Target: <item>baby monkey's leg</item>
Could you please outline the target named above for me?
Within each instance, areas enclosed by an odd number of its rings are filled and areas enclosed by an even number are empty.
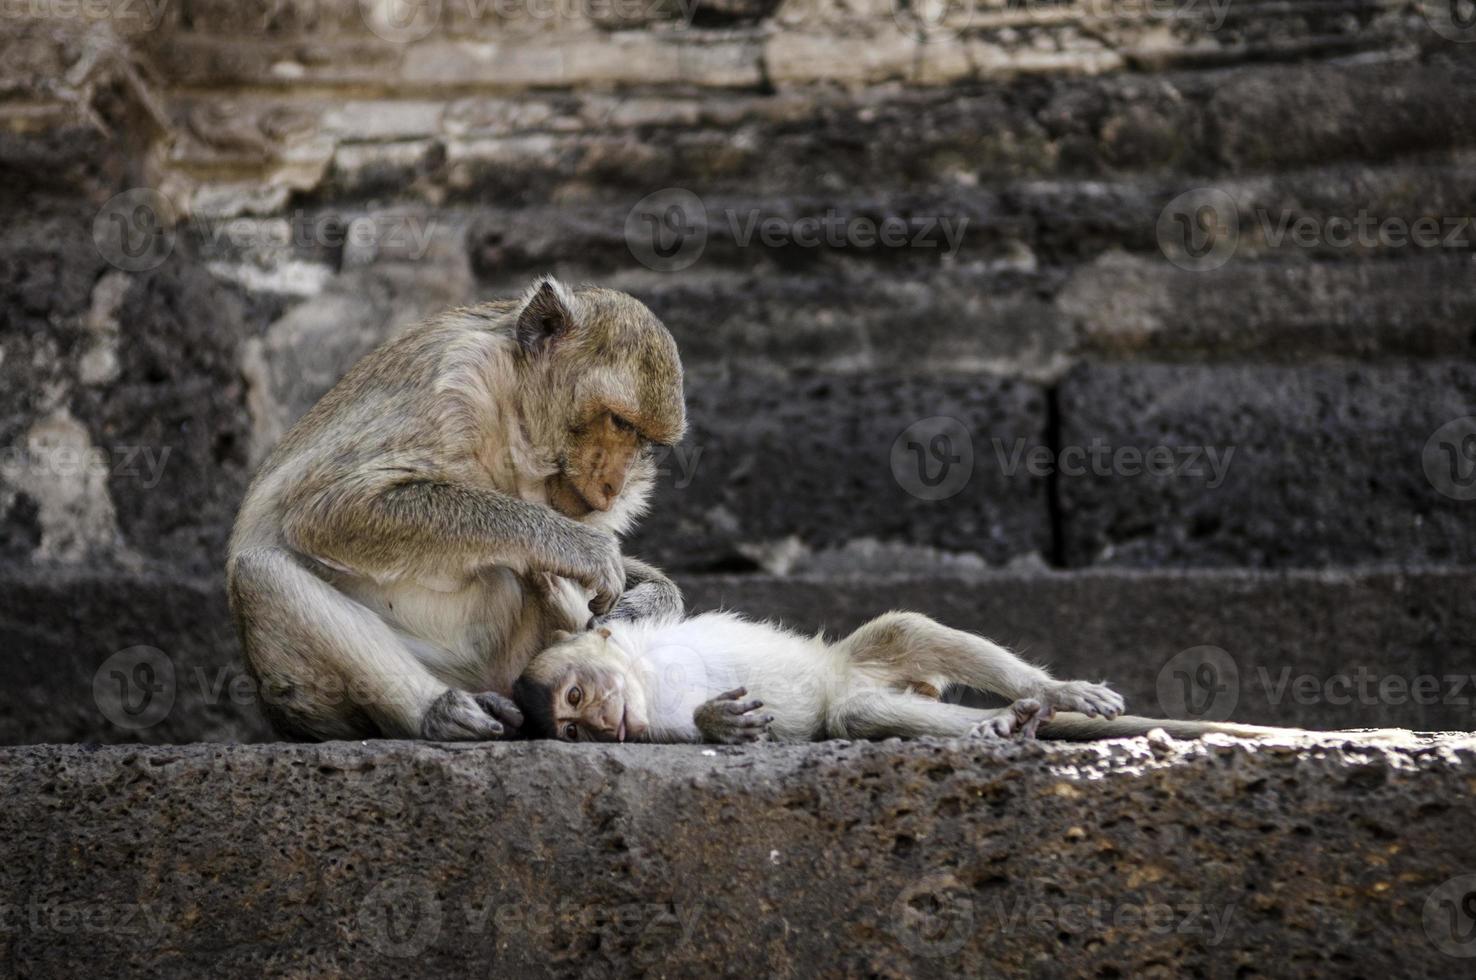
[[[827,718],[827,733],[830,737],[864,739],[931,736],[956,737],[971,735],[1005,737],[1018,734],[1031,738],[1045,711],[1043,705],[1035,699],[1023,699],[1001,709],[974,709],[942,702],[908,693],[876,690],[864,692],[848,698],[831,710]]]
[[[1026,662],[1004,648],[980,636],[943,626],[925,615],[894,611],[869,622],[839,643],[854,662],[881,666],[903,683],[933,677],[998,694],[1013,700],[1038,699],[1047,710],[1069,710],[1093,716],[1115,717],[1124,708],[1122,697],[1104,685],[1080,681],[1058,681],[1040,668]]]

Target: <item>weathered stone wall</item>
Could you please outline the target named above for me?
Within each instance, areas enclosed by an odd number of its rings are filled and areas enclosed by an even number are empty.
[[[1472,280],[1476,43],[1443,3],[964,4],[935,24],[901,1],[728,0],[718,3],[425,4],[188,2],[7,9],[0,38],[0,407],[0,648],[26,679],[0,695],[3,740],[260,737],[253,705],[180,687],[172,714],[142,730],[117,726],[90,686],[98,667],[122,649],[156,647],[178,677],[230,668],[237,658],[218,587],[225,535],[254,464],[358,355],[428,311],[514,291],[542,271],[627,289],[649,302],[678,336],[691,377],[692,438],[667,460],[656,507],[630,547],[674,570],[695,598],[838,630],[889,604],[929,607],[1074,672],[1104,673],[1159,711],[1154,679],[1182,651],[1215,645],[1243,667],[1281,665],[1335,685],[1346,663],[1401,680],[1470,678],[1471,624],[1464,587],[1476,531]],[[1470,695],[1442,694],[1433,704],[1239,701],[1247,718],[1469,728]]]
[[[1476,861],[1470,818],[1476,745],[1469,736],[1400,746],[1156,744],[1140,739],[1087,748],[969,741],[724,748],[537,744],[464,746],[379,742],[308,746],[30,747],[0,751],[0,830],[15,856],[0,869],[7,935],[0,964],[15,976],[753,976],[958,976],[1447,977],[1460,975],[1476,947],[1460,910]]]

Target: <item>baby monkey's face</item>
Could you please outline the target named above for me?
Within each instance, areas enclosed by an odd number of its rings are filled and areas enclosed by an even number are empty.
[[[648,727],[645,693],[623,650],[611,641],[609,631],[601,629],[572,636],[556,633],[556,644],[536,656],[517,683],[516,696],[527,717],[531,734],[567,741],[637,741],[646,735]]]

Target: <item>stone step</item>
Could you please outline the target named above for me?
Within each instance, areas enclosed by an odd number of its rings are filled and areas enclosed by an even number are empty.
[[[160,748],[32,747],[0,751],[1,830],[13,856],[0,871],[0,906],[7,912],[0,965],[22,976],[496,975],[1059,976],[1453,976],[1475,951],[1468,914],[1476,847],[1470,828],[1476,741],[1466,735],[1383,746],[1333,742],[1283,745],[1121,742],[1098,748],[949,741],[728,748],[521,744],[464,747],[390,742]]]
[[[1444,99],[1447,92],[1471,85],[1476,54],[1456,45],[1432,63],[1243,64],[1217,71],[1022,79],[944,88],[824,88],[768,93],[676,90],[617,93],[594,90],[363,95],[298,88],[253,93],[220,110],[218,92],[185,89],[167,97],[175,132],[168,151],[168,167],[209,182],[231,173],[253,173],[318,149],[331,161],[315,193],[319,200],[382,199],[388,195],[507,201],[557,200],[563,207],[613,190],[649,192],[661,186],[687,186],[704,194],[794,194],[797,189],[848,194],[1017,180],[1120,179],[1136,175],[1191,175],[1203,181],[1349,163],[1367,167],[1405,161],[1460,164],[1471,151],[1476,109]],[[1319,125],[1286,130],[1281,119],[1314,111]]]
[[[691,428],[680,448],[663,455],[653,514],[632,537],[632,548],[666,568],[706,571],[756,565],[773,568],[787,550],[824,550],[864,538],[980,556],[994,565],[1032,556],[1059,565],[1311,567],[1384,563],[1468,563],[1476,545],[1471,510],[1476,493],[1467,435],[1476,427],[1476,365],[1444,361],[1382,364],[1226,365],[1088,363],[1073,370],[1052,391],[1010,379],[820,374],[784,380],[736,372],[695,372],[687,387]]]
[[[679,575],[692,611],[725,608],[837,637],[889,609],[910,609],[991,637],[1064,676],[1111,681],[1139,714],[1339,728],[1476,729],[1476,681],[1468,655],[1476,646],[1476,570],[1265,573],[1237,571],[1159,572],[984,573],[907,553],[855,550],[815,560],[804,577],[753,575]],[[83,741],[173,743],[206,740],[269,740],[253,682],[245,675],[220,581],[205,576],[13,570],[0,574],[0,650],[11,673],[0,693],[0,744]],[[907,575],[858,577],[864,567],[887,567]]]

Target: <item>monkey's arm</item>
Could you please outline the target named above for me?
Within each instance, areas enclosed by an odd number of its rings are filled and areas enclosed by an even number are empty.
[[[542,505],[520,500],[492,490],[435,479],[404,477],[374,485],[354,484],[347,480],[299,493],[288,500],[283,525],[289,543],[302,552],[329,563],[372,576],[445,576],[449,570],[464,578],[490,565],[505,565],[522,571],[541,570],[578,582],[596,593],[592,608],[600,614],[611,607],[624,590],[625,568],[616,539],[611,534],[580,524]]]
[[[685,611],[684,599],[680,590],[664,573],[652,566],[635,558],[627,556],[623,559],[626,578],[626,590],[612,610],[593,624],[597,626],[610,621],[626,621],[651,618],[679,618]]]

